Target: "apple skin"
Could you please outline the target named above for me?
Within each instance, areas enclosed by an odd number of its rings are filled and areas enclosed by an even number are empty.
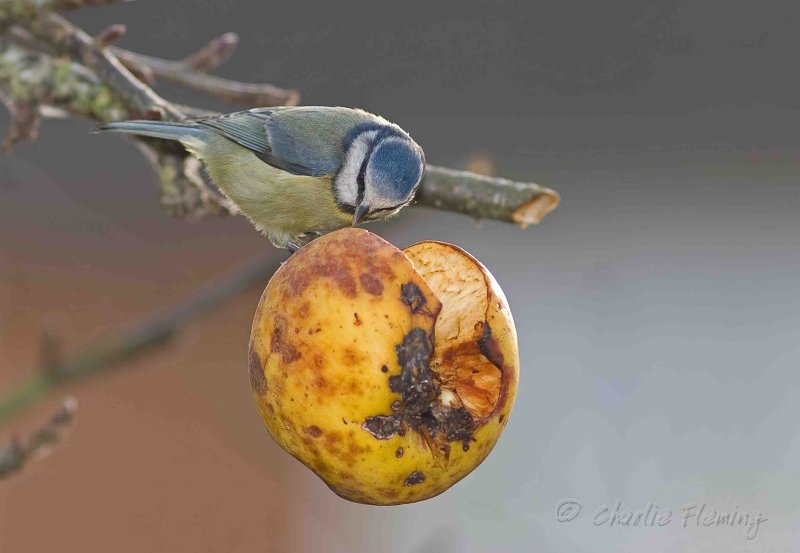
[[[296,252],[273,276],[262,295],[254,319],[250,340],[249,371],[255,403],[269,432],[278,444],[318,475],[335,493],[351,501],[382,506],[420,501],[442,493],[477,467],[490,453],[507,422],[515,398],[519,372],[519,359],[513,321],[503,294],[486,269],[464,251],[447,244],[427,242],[434,254],[454,255],[485,277],[485,310],[477,314],[482,323],[465,332],[463,339],[437,341],[434,331],[442,304],[408,255],[377,236],[362,229],[348,228],[325,235]],[[499,370],[500,379],[482,378],[498,389],[490,399],[492,406],[474,415],[468,409],[471,403],[458,400],[457,389],[468,395],[480,382],[450,382],[471,371],[453,366],[478,360]],[[428,249],[417,251],[418,256],[432,255]],[[477,403],[487,394],[476,393]],[[444,383],[439,373],[450,375]]]

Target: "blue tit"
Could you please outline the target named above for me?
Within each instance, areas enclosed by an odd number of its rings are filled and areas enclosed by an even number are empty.
[[[361,222],[389,217],[411,202],[422,178],[425,165],[424,152],[403,129],[379,116],[357,109],[337,107],[303,107],[257,108],[214,117],[198,118],[178,122],[126,121],[103,124],[96,130],[119,132],[179,141],[193,154],[202,160],[212,181],[275,246],[295,251],[315,235]]]

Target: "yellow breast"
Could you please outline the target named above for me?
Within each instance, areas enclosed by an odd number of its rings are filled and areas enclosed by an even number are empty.
[[[352,225],[352,215],[340,210],[335,201],[332,189],[332,177],[314,177],[295,175],[276,168],[262,161],[251,152],[220,136],[206,147],[202,153],[197,153],[203,160],[211,179],[240,210],[261,230],[271,235],[280,233],[295,236],[308,232],[332,230]]]

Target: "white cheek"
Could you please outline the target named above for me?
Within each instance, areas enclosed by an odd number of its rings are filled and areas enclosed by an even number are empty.
[[[342,203],[353,206],[357,203],[358,187],[357,181],[361,166],[368,153],[371,142],[377,134],[377,131],[370,131],[362,134],[354,141],[349,149],[344,163],[335,180],[335,187],[337,191],[337,199]]]

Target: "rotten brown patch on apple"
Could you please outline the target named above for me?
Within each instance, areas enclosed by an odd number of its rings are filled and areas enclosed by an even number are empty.
[[[424,482],[426,478],[423,472],[418,471],[414,471],[405,479],[404,484],[406,486],[412,486]]]
[[[288,364],[300,359],[301,355],[295,346],[287,340],[287,332],[288,320],[283,316],[276,316],[273,331],[271,335],[270,346],[271,353],[279,354],[283,362]]]
[[[315,425],[311,425],[303,428],[303,431],[307,434],[313,437],[317,438],[321,436],[322,436],[323,432],[322,431],[319,427]]]
[[[264,373],[262,364],[260,358],[254,348],[251,348],[249,352],[249,357],[248,364],[251,387],[257,394],[262,395],[267,394],[268,386]]]
[[[433,345],[427,331],[415,326],[404,337],[402,342],[395,347],[401,374],[388,377],[388,384],[391,391],[402,397],[392,405],[393,413],[388,415],[379,414],[366,419],[361,427],[378,439],[388,439],[396,435],[404,435],[408,428],[420,434],[434,453],[442,453],[449,459],[449,442],[461,442],[463,450],[467,451],[474,440],[473,433],[476,427],[473,417],[463,405],[456,407],[445,405],[440,401],[441,384],[430,363],[433,352]],[[410,282],[401,287],[401,301],[407,305],[412,314],[421,313],[426,307],[426,300],[418,286]]]
[[[362,286],[367,293],[372,295],[379,296],[383,293],[384,287],[383,282],[379,279],[367,273],[362,273],[359,278],[359,280]]]

